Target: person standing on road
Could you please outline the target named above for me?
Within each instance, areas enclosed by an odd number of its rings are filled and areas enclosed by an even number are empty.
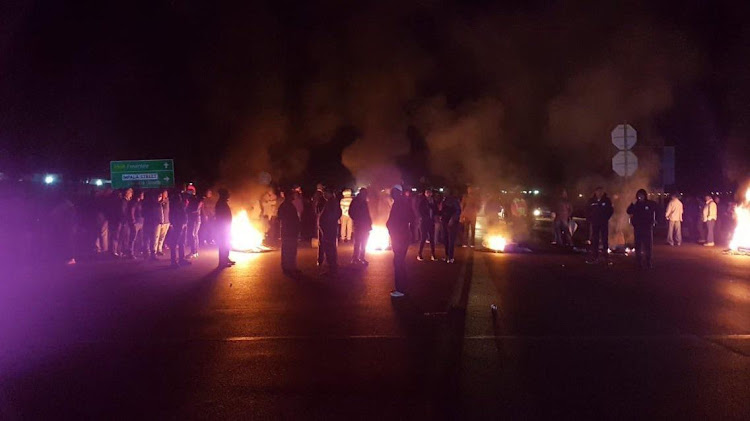
[[[321,183],[316,184],[316,191],[313,196],[311,201],[312,207],[312,213],[315,219],[315,235],[317,236],[318,244],[317,266],[321,266],[325,260],[324,251],[320,244],[322,235],[319,223],[321,215],[325,207],[326,201],[325,186]]]
[[[320,237],[318,265],[322,265],[323,261],[327,262],[330,272],[336,272],[338,268],[337,255],[338,222],[342,214],[341,207],[332,190],[326,189],[324,193],[325,204],[319,218]],[[320,255],[324,258],[321,261]]]
[[[442,205],[442,208],[440,212],[443,232],[445,237],[445,243],[446,262],[450,264],[455,263],[455,248],[459,227],[459,222],[461,215],[461,209],[459,200],[451,193],[448,193]]]
[[[568,198],[567,191],[563,190],[555,209],[554,225],[555,233],[555,241],[552,243],[565,246],[573,246],[570,228],[570,221],[572,214],[572,206]]]
[[[636,195],[636,201],[630,204],[627,210],[634,228],[636,254],[638,267],[642,268],[644,264],[643,260],[645,255],[645,264],[647,268],[652,268],[653,231],[656,221],[656,212],[657,204],[647,199],[647,192],[643,189],[639,189]]]
[[[143,229],[144,223],[143,208],[143,204],[145,193],[142,191],[138,193],[136,198],[130,201],[130,207],[128,213],[130,227],[130,231],[129,258],[135,258],[136,253],[141,253],[143,249]]]
[[[462,199],[461,204],[461,213],[460,222],[463,223],[464,230],[463,243],[463,247],[467,246],[473,248],[475,245],[476,221],[480,206],[480,198],[476,188],[469,186],[467,193]]]
[[[340,224],[340,240],[343,242],[347,242],[351,241],[353,233],[353,222],[350,216],[350,207],[353,200],[352,197],[352,193],[351,189],[345,189],[343,192],[343,197],[340,202],[341,209],[342,213]]]
[[[187,208],[187,202],[186,193],[176,193],[173,197],[170,206],[170,215],[171,229],[172,233],[168,237],[168,242],[170,247],[172,267],[185,266],[192,264],[185,258],[185,249],[187,237],[187,225],[188,221]]]
[[[170,229],[170,206],[168,190],[163,190],[158,200],[160,207],[160,222],[158,228],[155,244],[156,252],[156,256],[164,256],[163,248],[166,237]]]
[[[366,248],[372,226],[372,220],[368,203],[368,193],[367,189],[363,187],[352,201],[349,209],[349,213],[352,220],[353,234],[353,252],[351,262],[353,264],[359,264],[368,265],[369,263],[365,258]]]
[[[293,190],[289,190],[285,195],[285,199],[278,208],[278,218],[280,225],[281,247],[281,264],[283,272],[287,275],[294,275],[298,274],[297,263],[298,240],[300,231],[301,219],[293,201],[297,193]]]
[[[193,259],[198,257],[198,251],[200,242],[199,237],[203,215],[203,198],[197,195],[195,187],[191,185],[187,191],[188,195],[187,216],[188,214],[187,234],[190,244],[190,255]]]
[[[218,268],[228,267],[236,263],[228,258],[231,245],[231,236],[232,214],[228,201],[230,197],[230,192],[223,188],[218,190],[219,198],[215,207],[215,234],[218,245],[218,258],[219,256]]]
[[[392,249],[394,257],[395,289],[389,294],[394,298],[399,298],[405,296],[407,277],[405,260],[411,238],[410,225],[414,218],[414,214],[411,206],[409,202],[403,195],[403,189],[400,185],[396,185],[391,190],[391,196],[394,201],[386,224],[391,240]]]
[[[591,247],[592,259],[587,263],[597,263],[600,259],[600,254],[599,243],[603,246],[601,251],[604,257],[604,261],[609,264],[608,246],[609,224],[609,220],[614,212],[611,201],[602,187],[597,187],[589,203],[587,214],[591,235]]]
[[[714,200],[710,195],[705,195],[705,204],[703,208],[703,217],[702,219],[706,229],[706,242],[702,245],[709,247],[715,246],[714,238],[716,222],[718,218],[718,208]]]
[[[436,242],[435,237],[435,225],[434,221],[436,213],[435,203],[432,197],[432,190],[426,188],[424,193],[418,197],[417,208],[417,215],[419,219],[420,239],[419,251],[416,259],[423,262],[423,251],[425,245],[429,240],[431,252],[431,260],[435,262],[436,258],[435,246]]]
[[[146,246],[146,250],[151,260],[157,260],[156,256],[158,236],[159,227],[161,219],[161,205],[158,200],[159,195],[153,192],[149,192],[146,196],[142,207],[144,222],[144,241]]]
[[[668,222],[667,243],[671,246],[675,245],[680,246],[682,241],[682,225],[684,209],[682,202],[679,199],[677,194],[673,193],[666,209],[665,216]]]
[[[214,244],[215,241],[213,233],[213,229],[215,214],[214,212],[216,204],[216,199],[213,194],[212,190],[208,189],[203,198],[202,220],[199,235],[201,245],[207,245]]]
[[[130,252],[131,239],[130,210],[130,203],[133,198],[133,188],[128,188],[119,200],[119,204],[117,210],[117,222],[118,231],[117,233],[114,254],[118,257],[131,257]]]

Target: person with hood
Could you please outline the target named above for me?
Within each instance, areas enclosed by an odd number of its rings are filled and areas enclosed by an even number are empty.
[[[281,247],[281,263],[283,272],[287,275],[294,275],[298,274],[297,263],[297,249],[301,223],[300,216],[294,204],[294,200],[297,194],[294,190],[289,190],[285,195],[285,199],[278,208],[278,218],[280,225]]]
[[[350,208],[352,200],[352,193],[351,189],[345,189],[343,192],[343,197],[340,202],[342,214],[340,222],[340,240],[343,242],[347,242],[351,241],[353,232],[353,222],[350,216]]]
[[[394,298],[399,298],[405,295],[407,278],[405,260],[411,238],[410,225],[412,223],[414,215],[410,202],[403,195],[403,189],[400,185],[396,185],[391,190],[391,195],[393,202],[386,225],[391,239],[392,250],[394,254],[395,289],[389,294]]]
[[[218,258],[219,256],[218,268],[223,268],[231,266],[236,262],[229,260],[229,253],[231,246],[231,237],[232,215],[231,209],[228,203],[230,196],[229,190],[222,188],[218,190],[219,198],[215,207],[215,230],[214,234],[218,245]]]
[[[435,262],[436,258],[435,246],[436,242],[435,237],[435,225],[434,221],[437,210],[432,196],[433,192],[429,189],[425,189],[424,193],[418,197],[416,214],[419,219],[419,226],[421,235],[418,255],[416,260],[423,261],[423,252],[425,244],[429,241],[431,252],[431,260]]]
[[[646,190],[640,189],[636,194],[636,201],[630,204],[626,211],[630,216],[631,225],[634,227],[635,245],[638,268],[642,268],[644,264],[643,260],[645,255],[645,264],[647,268],[652,268],[653,231],[656,221],[656,213],[657,205],[655,202],[648,200]]]
[[[600,251],[599,247],[600,241],[602,246],[602,253],[604,257],[604,261],[609,264],[608,248],[609,220],[614,212],[612,204],[603,187],[597,187],[589,202],[587,213],[588,222],[591,229],[591,245],[592,259],[587,263],[597,263],[600,259]]]
[[[706,242],[702,245],[709,247],[715,246],[714,237],[715,228],[718,217],[718,207],[711,195],[705,195],[705,203],[702,214],[702,220],[705,226],[706,238]]]
[[[366,248],[372,226],[372,220],[368,203],[368,190],[362,187],[356,197],[352,199],[349,209],[349,214],[352,220],[354,247],[351,263],[355,264],[361,264],[368,265],[369,263],[365,258]]]
[[[665,216],[668,222],[667,243],[671,246],[675,245],[680,246],[682,241],[682,231],[681,227],[683,219],[684,208],[682,202],[679,200],[678,195],[673,193],[670,201],[665,212]]]
[[[446,197],[440,209],[440,214],[442,226],[445,238],[445,243],[446,262],[450,264],[455,263],[455,248],[461,214],[461,208],[460,203],[454,195],[449,193]]]
[[[324,193],[325,203],[319,217],[318,222],[320,233],[319,253],[318,264],[321,265],[327,261],[330,272],[336,272],[338,267],[337,256],[338,223],[342,214],[341,207],[333,192],[327,188]]]
[[[170,248],[172,267],[186,266],[192,264],[185,257],[185,249],[187,237],[187,226],[188,222],[187,207],[187,193],[176,193],[172,198],[170,205],[170,211],[171,233],[168,237]]]

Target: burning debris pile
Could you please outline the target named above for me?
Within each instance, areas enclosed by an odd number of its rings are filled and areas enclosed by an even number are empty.
[[[390,248],[390,236],[388,231],[386,227],[382,226],[374,226],[370,234],[366,247],[366,251],[371,252],[380,251],[384,251]]]
[[[735,208],[734,215],[736,222],[736,227],[732,236],[729,247],[730,253],[750,255],[750,188],[748,188],[745,193],[744,202]]]
[[[241,209],[233,218],[231,228],[231,246],[234,251],[250,253],[256,253],[270,250],[271,249],[263,245],[264,236],[262,232],[252,225],[248,213],[245,209]]]

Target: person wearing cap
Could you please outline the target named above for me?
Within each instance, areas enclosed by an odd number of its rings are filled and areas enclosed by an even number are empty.
[[[230,193],[227,189],[223,188],[218,190],[219,198],[215,207],[215,235],[219,250],[219,257],[218,268],[228,267],[236,263],[229,259],[229,253],[231,245],[231,236],[232,214],[228,201],[230,197]]]
[[[386,224],[391,240],[392,250],[394,255],[395,288],[391,293],[391,297],[398,298],[405,296],[406,282],[406,265],[405,260],[411,238],[410,225],[415,217],[411,206],[409,202],[403,195],[403,189],[400,185],[396,185],[391,190],[391,196],[394,201]]]
[[[643,189],[639,189],[636,195],[636,201],[629,205],[627,212],[630,216],[630,221],[634,228],[636,254],[638,267],[642,268],[644,264],[643,260],[645,256],[645,264],[647,268],[652,268],[653,231],[656,221],[656,214],[657,204],[647,199],[647,192]]]

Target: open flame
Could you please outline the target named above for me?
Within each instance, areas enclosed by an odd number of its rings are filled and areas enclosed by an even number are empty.
[[[745,194],[745,202],[737,205],[734,211],[736,222],[736,227],[729,246],[731,250],[736,251],[740,249],[750,249],[750,188],[748,188]]]
[[[382,226],[374,226],[370,233],[370,234],[366,248],[367,252],[383,251],[388,249],[390,245],[390,236],[388,231],[386,227]]]
[[[256,252],[265,250],[262,244],[265,236],[251,224],[247,211],[242,208],[237,214],[233,216],[231,228],[231,245],[233,250],[248,252]]]
[[[485,247],[491,250],[498,252],[503,252],[507,245],[507,239],[500,235],[489,235],[483,242]]]

